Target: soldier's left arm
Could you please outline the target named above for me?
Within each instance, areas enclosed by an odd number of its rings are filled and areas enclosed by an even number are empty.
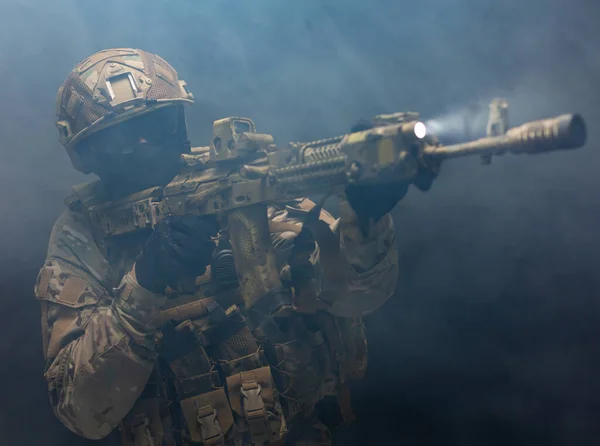
[[[339,225],[341,250],[347,262],[348,274],[348,291],[337,298],[329,311],[337,316],[346,317],[360,317],[365,316],[378,309],[394,294],[398,277],[398,256],[395,237],[395,230],[392,216],[388,213],[376,222],[372,221],[365,235],[360,229],[356,215],[346,200],[342,198],[340,202],[340,221]]]
[[[368,231],[365,235],[359,228],[355,213],[345,200],[341,200],[340,207],[340,240],[342,252],[345,256],[348,263],[348,292],[337,299],[329,311],[337,316],[350,317],[358,317],[365,316],[380,308],[394,293],[398,279],[398,251],[396,245],[396,235],[394,227],[394,221],[390,214],[386,214],[376,223],[372,221]]]
[[[354,318],[365,316],[380,308],[394,293],[398,277],[398,258],[393,220],[390,214],[386,214],[376,223],[372,222],[366,234],[360,230],[357,216],[343,196],[340,200],[340,220],[338,228],[340,232],[340,249],[346,263],[348,281],[346,291],[336,299],[328,311],[337,316]],[[296,231],[278,231],[274,236],[276,250],[280,253],[289,252],[285,247],[291,243],[301,224],[300,220],[292,216],[287,211],[270,211],[270,220],[294,224],[299,227]],[[330,225],[334,223],[334,219],[327,211],[321,210],[320,219]],[[318,246],[312,259],[318,270],[320,267],[320,249]],[[307,210],[313,207],[314,203],[306,199],[301,202],[301,207]],[[331,288],[330,284],[322,283],[321,288]]]

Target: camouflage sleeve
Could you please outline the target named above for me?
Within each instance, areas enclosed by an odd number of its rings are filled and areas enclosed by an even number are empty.
[[[358,226],[356,215],[346,200],[341,197],[340,202],[340,220],[339,227],[341,248],[348,262],[349,272],[349,292],[338,299],[330,310],[335,315],[345,317],[362,317],[380,308],[394,293],[398,277],[398,257],[393,220],[389,213],[376,223],[372,223],[365,237]]]
[[[365,316],[381,307],[394,293],[398,276],[398,261],[394,227],[392,217],[388,214],[376,224],[373,223],[365,237],[359,229],[356,216],[345,199],[340,197],[340,219],[338,229],[340,233],[340,248],[347,262],[348,274],[348,291],[337,299],[329,311],[336,316],[353,318]],[[284,263],[282,257],[288,256],[291,250],[290,246],[294,236],[300,231],[301,220],[293,217],[285,210],[270,209],[270,217],[274,234],[273,237],[279,264]],[[333,217],[327,211],[321,211],[321,219],[331,226],[335,226]],[[320,262],[318,246],[312,259],[318,271]],[[306,208],[315,205],[309,200],[304,200],[302,206]],[[322,283],[321,288],[326,288],[327,284]]]
[[[35,294],[42,306],[42,330],[46,366],[45,373],[52,405],[56,415],[70,431],[91,439],[101,439],[113,430],[129,411],[141,393],[152,371],[155,357],[154,345],[151,341],[152,325],[138,322],[142,320],[150,320],[162,304],[163,296],[149,296],[157,299],[148,299],[149,292],[138,285],[129,273],[125,276],[116,290],[112,290],[109,281],[109,265],[94,242],[91,232],[80,214],[68,211],[59,218],[52,231],[46,262],[38,276],[35,287]],[[141,307],[138,302],[154,302]]]

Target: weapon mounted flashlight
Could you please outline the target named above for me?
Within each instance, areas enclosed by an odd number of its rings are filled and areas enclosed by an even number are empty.
[[[423,122],[416,120],[404,123],[401,127],[401,132],[405,135],[409,136],[409,137],[413,136],[419,139],[423,139],[427,134],[427,127]]]
[[[427,129],[424,123],[422,122],[416,122],[414,126],[414,132],[415,136],[419,139],[423,139],[426,135],[427,133]]]

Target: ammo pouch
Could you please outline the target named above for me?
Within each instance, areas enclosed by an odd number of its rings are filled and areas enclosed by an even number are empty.
[[[229,397],[229,401],[235,417],[237,429],[246,439],[256,445],[268,444],[282,439],[286,432],[286,423],[270,368],[266,360],[262,349],[252,334],[243,315],[237,307],[233,306],[228,311],[229,321],[227,325],[228,330],[215,333],[217,339],[212,338],[217,342],[221,369],[226,378],[226,384]]]
[[[192,396],[180,400],[181,410],[186,423],[191,441],[196,443],[200,443],[207,446],[225,444],[225,435],[229,432],[233,425],[234,420],[228,400],[223,387],[219,387],[196,396]]]
[[[132,409],[124,419],[119,427],[122,446],[175,446],[168,401],[166,396],[166,392],[157,364],[142,394]]]
[[[215,318],[216,323],[203,326],[199,321],[186,321],[178,325],[174,330],[182,336],[181,344],[189,343],[195,336],[194,349],[182,349],[183,354],[168,363],[173,374],[175,390],[181,409],[182,419],[187,427],[188,441],[209,446],[223,444],[244,439],[258,445],[280,440],[286,431],[285,420],[270,370],[260,347],[250,330],[243,315],[236,306],[232,306],[226,312],[222,312],[223,318]],[[226,389],[222,380],[222,375],[225,379]]]
[[[234,421],[232,412],[216,366],[210,359],[203,345],[199,340],[205,334],[196,332],[196,328],[192,322],[188,320],[177,326],[170,336],[175,336],[175,342],[179,342],[183,345],[189,345],[193,347],[183,350],[185,354],[177,358],[171,358],[169,366],[173,375],[175,391],[180,406],[183,424],[187,427],[187,436],[184,432],[183,437],[193,444],[202,444],[206,446],[225,444],[232,436],[232,429]]]
[[[336,379],[334,373],[335,371],[331,364],[324,337],[320,331],[314,332],[308,330],[297,333],[296,339],[273,343],[271,363],[289,416],[294,417],[298,414],[311,409],[324,395],[327,387],[334,387]]]
[[[265,346],[268,359],[284,404],[286,413],[289,418],[314,406],[323,396],[322,382],[329,379],[333,380],[331,373],[333,369],[328,362],[329,354],[325,338],[321,330],[314,330],[307,328],[304,316],[294,311],[289,311],[292,307],[290,291],[283,289],[274,291],[257,302],[251,309],[247,310],[248,316],[256,331],[263,333],[268,341]]]
[[[231,407],[238,418],[247,430],[252,442],[257,445],[267,444],[282,439],[286,431],[286,425],[279,401],[279,397],[276,390],[269,366],[264,366],[249,371],[237,373],[227,377],[227,386]]]

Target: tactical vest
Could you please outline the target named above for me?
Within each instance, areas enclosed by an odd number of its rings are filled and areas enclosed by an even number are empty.
[[[367,365],[367,349],[363,323],[360,319],[340,318],[322,310],[314,314],[290,313],[273,323],[258,328],[255,320],[247,314],[226,262],[214,262],[202,277],[197,278],[195,292],[187,294],[172,292],[160,317],[161,327],[155,335],[158,354],[154,370],[141,396],[119,427],[122,444],[126,446],[224,445],[281,444],[288,442],[318,417],[330,428],[353,420],[347,386],[347,380],[362,377]],[[112,281],[116,284],[131,267],[150,230],[114,237],[107,236],[95,229],[96,242],[103,250],[112,269]],[[87,211],[103,200],[97,182],[76,188],[76,196],[68,199],[68,205],[89,215],[91,222],[94,216]],[[287,207],[290,213],[315,206],[310,200],[292,202]],[[285,258],[286,242],[273,234],[274,245]]]

